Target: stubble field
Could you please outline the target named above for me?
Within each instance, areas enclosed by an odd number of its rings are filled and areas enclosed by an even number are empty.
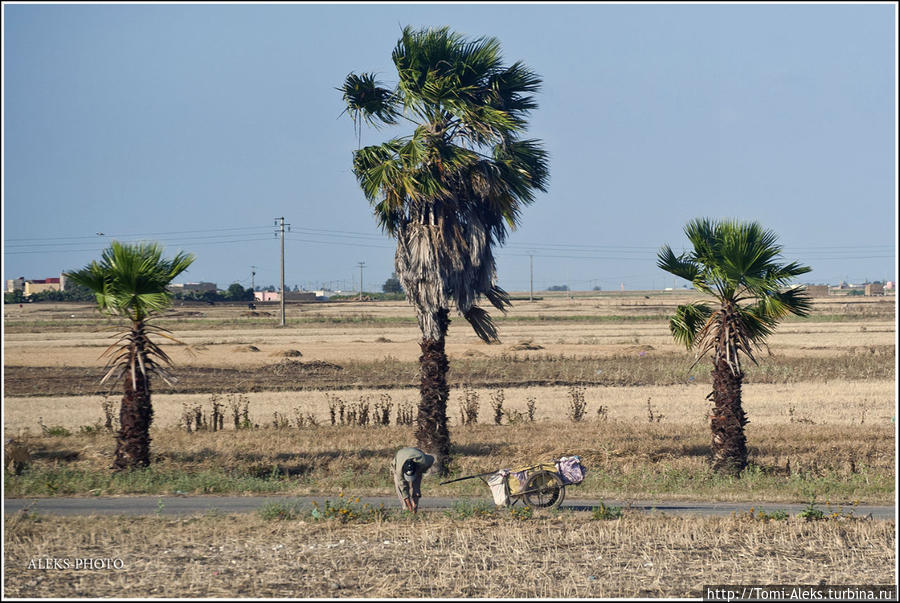
[[[432,514],[362,524],[312,520],[267,521],[257,516],[209,515],[177,519],[153,517],[98,521],[94,518],[8,518],[6,524],[6,595],[20,597],[116,597],[127,591],[129,597],[450,598],[614,598],[700,598],[704,584],[895,584],[896,540],[893,522],[788,520],[764,522],[744,518],[712,518],[630,515],[610,521],[594,520],[586,513],[541,514],[527,520],[500,518],[461,518]],[[69,560],[70,568],[50,571],[27,569],[29,561],[42,558]],[[75,569],[78,558],[118,561],[122,569]]]
[[[896,338],[894,298],[830,298],[816,301],[812,318],[784,322],[755,366],[749,363],[743,393],[751,467],[740,479],[725,479],[707,470],[709,361],[690,369],[692,357],[671,340],[664,318],[688,295],[671,292],[516,301],[510,314],[498,320],[502,344],[482,345],[461,318],[453,321],[447,347],[451,362],[449,414],[455,476],[572,454],[582,455],[589,477],[566,495],[624,499],[766,501],[791,502],[895,504]],[[5,473],[5,496],[204,493],[389,494],[392,486],[387,467],[395,448],[415,443],[406,417],[417,401],[418,332],[412,311],[403,301],[288,305],[286,328],[278,328],[278,307],[177,306],[161,323],[192,348],[169,346],[181,381],[173,388],[154,383],[153,468],[138,474],[113,476],[108,470],[115,441],[105,427],[104,400],[116,414],[118,391],[97,385],[111,325],[87,305],[31,305],[4,307],[4,435],[27,442],[34,461],[21,476]],[[574,513],[561,516],[393,519],[357,525],[302,520],[270,523],[254,517],[193,518],[174,523],[160,518],[59,520],[47,517],[7,519],[5,592],[104,597],[123,585],[147,596],[499,596],[697,596],[701,583],[745,580],[765,582],[892,582],[895,522],[705,519],[623,517],[602,523]],[[131,560],[125,573],[36,573],[19,568],[24,559],[73,553],[114,551]],[[426,477],[426,495],[488,498],[487,489],[475,480],[441,487]],[[426,582],[396,572],[407,549],[428,557],[432,569]],[[461,425],[465,400],[478,402],[478,424]],[[223,431],[210,429],[214,401],[224,412]],[[188,433],[184,424],[199,411],[208,425]],[[387,425],[376,424],[376,410],[390,404]],[[294,575],[266,569],[277,562],[293,569]],[[584,417],[575,422],[571,413],[580,399]],[[503,402],[500,424],[494,422],[496,401]],[[157,581],[177,570],[181,578]],[[178,544],[180,554],[158,538]],[[570,566],[550,560],[577,559]]]

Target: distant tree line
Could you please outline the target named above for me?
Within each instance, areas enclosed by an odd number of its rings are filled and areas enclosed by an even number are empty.
[[[184,292],[178,292],[174,293],[174,299],[184,301],[217,302],[229,301],[234,302],[254,301],[254,290],[251,288],[245,288],[238,283],[233,283],[224,291]]]
[[[386,280],[382,287],[382,291],[385,293],[389,293],[400,294],[404,292],[402,285],[396,274],[397,273],[392,273],[391,277]]]
[[[26,296],[22,290],[4,293],[4,304],[43,302],[95,302],[95,294],[87,288],[69,280],[64,291],[52,290],[43,291]],[[175,299],[184,301],[221,302],[228,301],[237,302],[254,301],[254,292],[252,288],[245,288],[238,283],[233,283],[224,291],[186,292],[179,292],[172,294]]]

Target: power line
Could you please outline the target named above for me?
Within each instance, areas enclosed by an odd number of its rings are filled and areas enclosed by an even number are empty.
[[[238,231],[256,230],[257,231],[267,231],[268,227],[260,226],[246,226],[242,227],[231,227],[207,229],[198,229],[182,231],[153,232],[139,233],[100,233],[100,235],[108,238],[125,237],[135,237],[182,234],[213,232]],[[45,240],[54,241],[72,239],[94,239],[99,235],[74,236],[50,236],[42,238],[26,237],[28,238],[6,238],[5,241],[20,241]]]
[[[268,240],[269,237],[243,238],[232,238],[243,235],[229,235],[225,237],[212,235],[183,240],[176,239],[174,242],[163,238],[159,241],[172,245],[188,243],[198,245],[205,244],[204,241],[208,241],[213,244],[261,240]],[[79,245],[84,243],[64,243],[59,245],[50,243],[33,243],[29,244],[23,243],[17,243],[12,246],[17,248],[30,247],[55,247],[60,250],[69,250],[71,245]],[[130,239],[131,241],[149,240],[147,239]],[[122,238],[125,242],[129,239]]]
[[[94,252],[100,252],[107,246],[105,245],[99,247],[83,248],[60,247],[53,249],[19,250],[4,251],[4,255],[40,254],[63,253]],[[191,247],[206,246],[229,245],[238,243],[262,241],[270,241],[271,237],[259,237],[261,238],[243,239],[236,239],[224,241],[219,241],[197,242],[193,241],[183,242],[171,242],[161,241],[168,247]]]
[[[531,262],[535,256],[542,258],[605,261],[655,261],[656,246],[589,245],[570,243],[548,243],[532,244],[517,242],[496,249],[497,257],[529,257]],[[204,246],[221,246],[268,240],[268,237],[251,235],[262,234],[268,227],[246,226],[124,234],[103,234],[104,238],[146,237],[164,235],[180,235],[173,240],[165,239],[159,241],[167,246],[193,247]],[[348,246],[388,250],[394,247],[390,238],[383,234],[303,227],[285,235],[293,243]],[[802,256],[801,260],[822,262],[826,261],[884,259],[897,257],[893,245],[835,245],[786,247],[782,254]],[[88,240],[96,240],[95,236],[84,236],[5,239],[4,253],[9,255],[91,252],[99,251],[98,247],[83,245]]]
[[[382,245],[359,243],[354,241],[340,240],[332,241],[328,240],[324,241],[320,240],[310,239],[292,236],[288,239],[293,242],[333,245],[360,247],[383,249],[393,249],[394,245]]]
[[[539,243],[518,241],[505,244],[502,248],[513,250],[521,249],[525,251],[535,249],[565,251],[575,252],[579,250],[590,251],[613,251],[624,252],[658,250],[660,245],[635,246],[631,245],[602,245],[544,242]],[[187,235],[236,231],[251,235],[251,230],[261,234],[268,231],[268,226],[242,226],[170,231],[155,231],[139,233],[101,233],[105,238],[129,237],[134,238],[169,235]],[[390,239],[388,235],[381,233],[367,233],[355,231],[300,227],[293,230],[297,233],[324,237],[328,238],[381,240]],[[815,245],[785,246],[783,251],[792,253],[803,252],[832,252],[840,250],[857,250],[886,251],[895,249],[893,244],[869,244],[865,245]],[[64,241],[79,241],[95,239],[96,235],[68,236],[55,235],[40,238],[30,237],[4,238],[6,244],[34,246],[41,241],[50,241],[54,244],[59,244]],[[189,240],[216,238],[217,234],[208,236],[189,237]]]

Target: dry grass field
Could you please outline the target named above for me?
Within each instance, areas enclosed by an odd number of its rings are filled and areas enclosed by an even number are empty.
[[[826,382],[746,384],[743,389],[742,402],[752,425],[767,426],[793,423],[803,425],[868,425],[874,427],[891,427],[896,415],[894,382],[885,380],[859,381],[838,379]],[[641,424],[650,420],[649,411],[655,413],[654,419],[667,424],[691,425],[701,430],[706,424],[708,386],[694,381],[688,384],[615,387],[596,385],[583,387],[586,406],[585,421]],[[368,402],[373,413],[375,403],[389,399],[393,406],[392,422],[398,405],[411,406],[417,403],[418,391],[415,387],[251,392],[241,395],[247,400],[250,419],[261,428],[273,424],[276,413],[292,422],[298,414],[314,416],[321,425],[329,425],[329,400],[337,398],[350,405]],[[104,419],[102,405],[105,400],[118,404],[119,395],[6,397],[5,429],[8,436],[39,435],[41,419],[45,425],[60,426],[74,432]],[[534,420],[539,423],[566,423],[572,399],[571,386],[500,387],[472,387],[479,400],[479,424],[493,424],[492,397],[503,392],[504,425],[509,425],[509,415],[527,414],[529,398],[535,401]],[[210,414],[212,394],[154,394],[154,427],[169,428],[180,425],[185,406],[200,406]],[[447,412],[451,427],[458,426],[465,397],[465,388],[455,387],[451,391]],[[239,396],[217,395],[215,399],[226,404]],[[227,429],[231,428],[231,413],[227,408]]]
[[[808,502],[812,497],[835,504],[892,504],[894,500],[895,453],[893,427],[864,424],[818,424],[786,422],[747,426],[751,466],[741,479],[724,478],[708,470],[709,430],[698,421],[694,424],[668,422],[664,417],[661,422],[615,420],[572,422],[542,421],[512,425],[479,425],[450,428],[454,446],[451,470],[461,476],[579,453],[588,469],[587,479],[566,496],[623,499]],[[389,495],[393,490],[388,465],[394,450],[414,443],[409,426],[355,427],[325,425],[299,429],[291,427],[189,433],[173,427],[153,430],[153,468],[132,474],[111,474],[108,469],[115,442],[105,431],[33,438],[34,468],[21,476],[6,475],[6,496],[21,496],[207,493],[211,494],[269,492],[316,494]],[[435,478],[426,480],[428,495],[489,497],[489,491],[476,479],[439,487]]]
[[[895,584],[896,540],[894,523],[855,520],[806,522],[798,519],[764,522],[743,517],[711,518],[626,514],[619,520],[594,521],[588,513],[537,514],[526,520],[498,517],[460,519],[438,513],[367,523],[310,520],[266,521],[258,516],[208,515],[183,518],[57,518],[20,515],[5,518],[5,596],[34,598],[127,597],[456,598],[613,598],[700,597],[703,584]],[[70,568],[47,571],[27,568],[38,559],[68,560]],[[122,569],[75,569],[79,558],[106,560]]]
[[[389,357],[405,363],[417,360],[420,337],[412,309],[406,302],[346,302],[288,305],[286,328],[278,328],[278,306],[269,308],[269,318],[247,317],[246,306],[195,306],[190,310],[176,309],[159,323],[173,330],[177,338],[194,349],[170,347],[172,358],[182,367],[262,367],[294,350],[302,352],[302,358],[329,362],[370,361]],[[646,296],[553,298],[534,302],[518,301],[506,316],[498,316],[502,344],[483,345],[461,317],[454,320],[448,336],[447,351],[451,358],[491,357],[534,351],[565,357],[608,356],[634,351],[686,354],[671,338],[665,320],[677,304],[693,297],[687,294]],[[20,308],[14,305],[4,306],[4,365],[35,367],[67,366],[97,367],[98,357],[110,342],[110,324],[87,304],[27,304]],[[795,357],[817,357],[894,345],[896,332],[894,298],[827,298],[816,301],[813,318],[785,322],[770,340],[770,347],[780,355]]]
[[[894,298],[829,298],[816,301],[812,318],[784,322],[757,367],[749,366],[742,400],[750,420],[748,441],[758,481],[721,484],[706,471],[709,368],[703,362],[690,371],[691,356],[672,342],[664,317],[692,294],[670,293],[552,297],[532,302],[520,301],[500,324],[504,344],[482,345],[460,319],[448,337],[452,391],[448,411],[454,444],[454,467],[460,474],[578,452],[595,468],[584,490],[601,495],[744,498],[765,494],[773,500],[803,501],[811,491],[873,502],[893,501],[896,400]],[[250,314],[244,306],[178,306],[161,322],[192,348],[170,346],[181,380],[174,388],[155,386],[154,468],[165,475],[220,473],[182,486],[190,491],[327,491],[353,484],[371,494],[391,491],[385,468],[392,448],[411,443],[411,427],[397,424],[398,410],[412,411],[417,400],[418,331],[406,302],[346,302],[288,306],[288,327],[278,329],[276,307]],[[33,450],[35,479],[13,476],[6,485],[7,495],[36,495],[166,491],[165,476],[151,484],[107,478],[106,466],[114,442],[104,428],[103,401],[117,409],[117,385],[106,396],[97,383],[109,325],[87,304],[5,306],[4,371],[4,434],[26,440]],[[225,431],[185,433],[185,413],[199,411],[210,420],[213,401],[223,405]],[[462,406],[467,391],[479,400],[478,426],[461,426]],[[342,425],[337,405],[360,413],[367,406],[368,426]],[[234,431],[230,404],[246,404],[251,430]],[[389,427],[375,425],[376,406],[390,404]],[[585,405],[582,421],[572,421],[572,407],[579,389]],[[503,397],[503,425],[494,425],[492,404]],[[257,483],[243,478],[278,475],[278,483]],[[335,406],[334,425],[328,407]]]
[[[690,293],[658,292],[519,300],[499,324],[503,344],[482,345],[461,318],[453,321],[447,347],[451,360],[449,413],[455,476],[580,453],[589,472],[584,483],[567,491],[567,501],[586,496],[620,500],[702,500],[790,502],[896,504],[896,306],[893,298],[830,298],[816,301],[812,318],[784,322],[757,366],[748,366],[743,393],[751,467],[737,480],[709,472],[708,364],[689,370],[691,356],[672,342],[665,319]],[[284,521],[214,513],[182,518],[54,517],[19,514],[5,518],[5,596],[32,597],[698,597],[703,583],[896,583],[895,523],[848,519],[819,521],[650,516],[625,511],[621,518],[602,522],[575,510],[521,517],[498,511],[482,517],[435,511],[412,518],[394,512],[374,522],[314,521],[309,515]],[[387,464],[396,448],[414,443],[411,426],[396,416],[415,407],[419,334],[406,302],[288,304],[286,328],[278,328],[278,306],[260,307],[254,315],[244,306],[177,306],[160,322],[190,347],[169,346],[181,381],[173,388],[154,385],[153,467],[145,471],[113,475],[108,471],[115,441],[105,426],[104,401],[116,416],[119,394],[97,385],[111,325],[87,304],[40,304],[4,307],[4,435],[25,441],[33,460],[21,476],[5,472],[5,497],[199,493],[386,494],[393,490]],[[28,570],[33,559],[121,558],[122,570]],[[477,479],[443,486],[427,476],[425,494],[486,500],[488,491]],[[223,406],[224,430],[185,430],[198,411],[210,422],[214,402]],[[465,396],[479,403],[478,424],[461,425]],[[247,409],[247,428],[234,429],[232,407]],[[375,425],[375,411],[390,403],[389,425]],[[502,399],[502,424],[495,424],[493,404]],[[581,420],[573,421],[573,404],[585,403]],[[426,559],[423,567],[408,568],[408,558]]]

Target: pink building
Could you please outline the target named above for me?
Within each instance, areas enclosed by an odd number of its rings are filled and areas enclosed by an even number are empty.
[[[254,297],[255,301],[264,302],[276,301],[280,301],[280,292],[262,291],[254,291]]]

